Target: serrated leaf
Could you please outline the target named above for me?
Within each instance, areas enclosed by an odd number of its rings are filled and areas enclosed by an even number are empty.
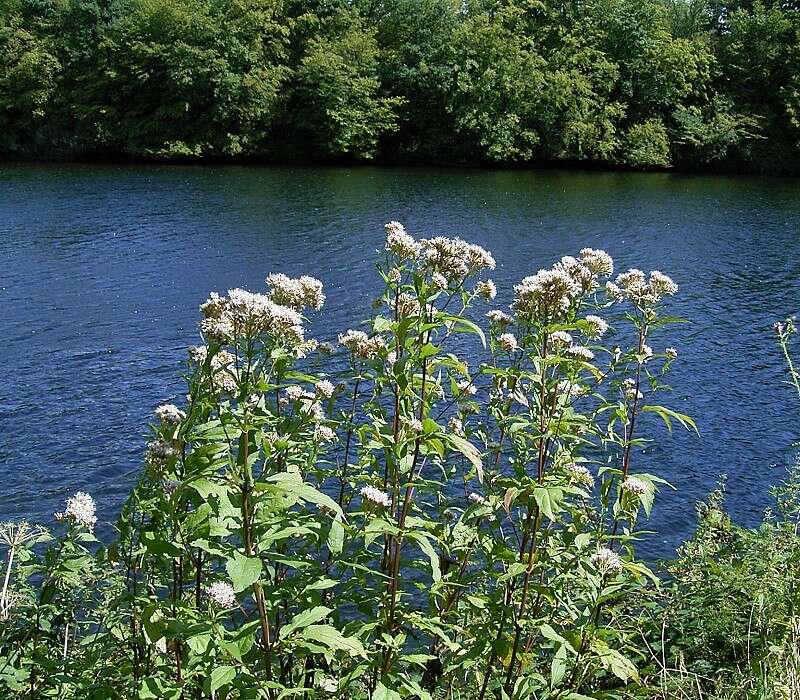
[[[295,631],[324,620],[332,611],[332,609],[324,606],[318,606],[304,611],[293,617],[290,623],[282,627],[279,634],[279,639],[284,639]]]
[[[234,552],[233,556],[226,562],[226,569],[235,592],[241,592],[259,580],[262,570],[262,563],[259,557],[248,557],[238,552]]]

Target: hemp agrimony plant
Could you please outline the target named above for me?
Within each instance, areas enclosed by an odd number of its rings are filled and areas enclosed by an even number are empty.
[[[604,251],[585,249],[516,284],[510,311],[477,309],[496,297],[495,284],[484,275],[496,265],[490,252],[457,238],[416,239],[392,221],[378,268],[384,286],[376,314],[361,327],[338,334],[338,352],[305,336],[306,315],[321,310],[325,299],[319,280],[270,274],[263,294],[234,289],[201,305],[203,345],[189,349],[186,404],[158,406],[142,475],[117,521],[118,537],[110,547],[88,550],[91,527],[83,495],[68,504],[69,533],[55,541],[37,568],[22,564],[38,555],[5,537],[8,561],[0,614],[16,623],[0,635],[0,685],[28,689],[32,697],[261,698],[450,699],[620,697],[638,686],[634,593],[657,579],[634,555],[640,519],[650,512],[661,481],[641,455],[647,413],[694,428],[692,421],[655,401],[676,353],[653,349],[658,334],[673,320],[662,309],[678,287],[661,272],[627,271],[611,282],[613,262]],[[64,568],[77,573],[80,601],[51,595]],[[64,634],[64,661],[57,674],[43,652]]]

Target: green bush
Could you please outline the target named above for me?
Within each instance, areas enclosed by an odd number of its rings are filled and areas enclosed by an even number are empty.
[[[7,558],[0,633],[0,688],[32,697],[249,698],[553,698],[619,698],[640,685],[640,626],[633,606],[656,579],[634,552],[641,517],[648,516],[662,479],[639,466],[645,414],[693,427],[692,420],[655,402],[676,352],[650,345],[671,321],[661,309],[677,287],[667,275],[630,270],[609,281],[614,262],[602,251],[587,249],[521,281],[513,290],[512,314],[490,309],[485,331],[472,310],[495,297],[495,284],[482,277],[496,265],[491,253],[456,238],[415,239],[392,221],[379,271],[384,283],[377,313],[362,328],[339,334],[340,360],[327,358],[331,349],[305,336],[304,315],[323,306],[322,284],[313,278],[269,275],[266,294],[234,289],[201,305],[203,345],[189,350],[186,407],[159,406],[142,477],[121,512],[117,540],[105,548],[94,539],[95,503],[86,493],[71,498],[54,534],[21,525],[5,526]],[[611,321],[616,348],[601,345]],[[343,362],[347,369],[330,376],[323,369]]]

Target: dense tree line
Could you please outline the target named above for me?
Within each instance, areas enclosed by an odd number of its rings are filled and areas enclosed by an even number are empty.
[[[339,161],[507,163],[586,162],[645,168],[672,167],[800,173],[800,2],[796,0],[0,0],[0,153],[19,156],[117,156],[145,158],[258,158],[277,161]]]

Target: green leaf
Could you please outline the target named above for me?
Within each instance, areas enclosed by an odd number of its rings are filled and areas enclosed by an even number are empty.
[[[233,557],[226,562],[226,569],[231,580],[232,586],[237,593],[243,591],[257,581],[258,581],[262,571],[262,563],[259,557],[248,557],[243,555],[238,552],[234,552]]]
[[[552,521],[556,521],[556,513],[560,512],[561,508],[561,501],[563,497],[563,493],[561,489],[556,487],[536,487],[533,492],[536,502],[543,514]]]
[[[324,606],[316,606],[316,607],[306,610],[293,617],[290,623],[282,627],[279,634],[279,639],[284,639],[296,630],[302,629],[325,619],[332,611],[332,609]]]
[[[429,558],[431,565],[433,581],[437,582],[441,581],[441,573],[439,557],[432,545],[424,534],[416,532],[408,532],[407,537],[417,542],[422,550]]]
[[[210,692],[214,692],[220,688],[230,683],[236,677],[236,669],[232,666],[217,666],[212,670],[210,677]]]
[[[344,544],[344,528],[339,518],[335,518],[331,523],[327,542],[329,550],[333,554],[339,554],[342,552]]]
[[[399,693],[384,686],[382,682],[378,681],[375,691],[372,696],[373,700],[401,700],[401,697]]]
[[[483,482],[484,473],[480,453],[477,448],[465,439],[450,432],[446,437],[453,447],[464,455],[473,465],[477,472],[479,482]]]
[[[656,413],[664,422],[670,432],[672,431],[672,419],[676,420],[684,427],[695,431],[699,436],[699,430],[694,420],[687,415],[676,412],[663,406],[655,405],[647,405],[642,408],[642,412],[649,412]]]
[[[305,628],[301,633],[301,637],[310,641],[318,643],[332,651],[343,651],[347,653],[351,656],[359,656],[366,659],[367,655],[362,643],[357,638],[344,636],[336,629],[329,625],[312,625]]]

